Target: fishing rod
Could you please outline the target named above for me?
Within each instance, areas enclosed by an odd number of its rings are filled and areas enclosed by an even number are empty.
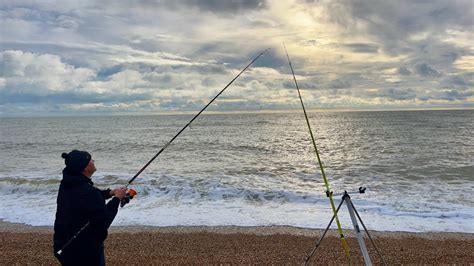
[[[271,48],[267,48],[259,54],[226,85],[213,99],[196,114],[183,128],[154,155],[134,176],[130,179],[125,187],[127,188],[147,167],[168,147],[190,124],[213,102],[244,72],[259,58],[267,51]],[[57,253],[59,256],[67,246],[75,239],[79,236],[82,231],[90,225],[90,220],[67,242],[63,246]],[[126,196],[125,201],[121,201],[121,205],[122,207],[130,201],[136,194],[136,190],[129,189]]]
[[[188,122],[173,138],[160,149],[160,151],[155,154],[156,155],[151,158],[151,160],[146,163],[128,182],[127,187],[160,155],[185,129],[211,104],[217,98],[249,67],[262,55],[271,48],[267,48],[267,49],[263,51],[254,58],[245,68],[226,85],[217,95]]]
[[[332,195],[332,191],[331,191],[329,182],[325,174],[325,172],[313,134],[303,101],[299,88],[295,75],[285,44],[283,44],[286,54],[288,61],[293,77],[293,78],[298,94],[303,111],[308,128],[314,148],[315,153],[319,164],[322,176],[325,184],[326,190],[326,194],[329,198],[331,207],[333,211],[334,217],[335,218],[343,248],[348,259],[349,264],[351,264],[350,251],[346,240],[338,217],[337,212]]]

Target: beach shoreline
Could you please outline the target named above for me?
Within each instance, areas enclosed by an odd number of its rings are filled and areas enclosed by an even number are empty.
[[[203,233],[228,234],[248,234],[264,236],[267,235],[276,235],[280,234],[289,235],[311,237],[319,237],[324,230],[283,225],[255,226],[180,226],[159,226],[134,225],[130,226],[111,226],[108,233],[141,233],[145,232],[168,233]],[[387,236],[395,238],[416,237],[437,240],[447,239],[474,240],[474,233],[458,232],[417,232],[395,231],[381,231],[369,230],[370,236]],[[13,233],[53,233],[53,226],[34,226],[22,223],[17,223],[7,222],[0,219],[0,233],[8,232]],[[355,232],[351,229],[343,229],[347,237],[355,237]],[[326,236],[338,236],[339,234],[336,229],[329,229]]]
[[[323,229],[310,229],[285,226],[258,226],[252,227],[230,226],[176,226],[166,227],[144,226],[114,226],[109,229],[109,236],[105,243],[107,263],[113,265],[129,263],[132,258],[133,264],[213,264],[217,263],[246,264],[302,264],[322,234]],[[429,232],[425,233],[369,231],[388,264],[398,263],[446,264],[474,264],[474,233]],[[53,228],[49,226],[34,226],[0,221],[0,264],[58,264],[52,253],[52,242]],[[319,247],[311,260],[311,264],[347,263],[347,259],[342,251],[340,241],[336,230],[330,230]],[[354,232],[350,230],[345,230],[345,235],[351,249],[352,262],[358,264],[363,262]],[[381,264],[382,262],[369,240],[365,239],[373,264]]]

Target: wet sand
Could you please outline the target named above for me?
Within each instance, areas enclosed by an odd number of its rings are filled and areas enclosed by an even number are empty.
[[[279,264],[302,265],[323,231],[282,226],[260,227],[230,227],[112,227],[109,231],[109,236],[105,243],[107,265],[130,264],[139,265],[162,264]],[[387,264],[474,264],[474,234],[464,233],[429,233],[383,232],[370,231]],[[22,264],[58,264],[52,253],[52,237],[53,231],[51,227],[35,227],[19,224],[0,222],[0,265]],[[330,231],[324,239],[311,260],[311,264],[347,264],[347,259],[341,247],[341,243],[335,231]],[[352,263],[364,264],[354,233],[346,229],[346,237],[350,246]],[[381,264],[381,260],[368,238],[365,239],[373,264]]]

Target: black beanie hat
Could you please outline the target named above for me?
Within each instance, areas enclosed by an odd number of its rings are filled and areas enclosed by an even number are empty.
[[[64,157],[66,166],[64,170],[65,171],[72,174],[78,174],[82,172],[88,164],[91,159],[91,155],[87,152],[83,151],[74,150],[69,153],[62,153],[62,157],[63,159]]]

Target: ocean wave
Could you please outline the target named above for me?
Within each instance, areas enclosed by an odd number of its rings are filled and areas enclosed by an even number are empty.
[[[60,180],[48,178],[32,178],[10,177],[0,177],[0,189],[1,193],[6,194],[17,194],[23,193],[30,194],[34,193],[43,194],[48,194],[57,191],[59,184]]]
[[[210,182],[196,186],[190,184],[149,186],[141,184],[134,187],[143,198],[156,198],[162,201],[171,202],[189,201],[202,202],[242,200],[251,205],[257,205],[271,203],[279,203],[277,204],[290,203],[306,204],[321,203],[327,201],[325,195],[318,195],[306,193],[280,190],[278,191],[274,190],[268,191],[263,190],[239,187],[223,186],[223,185]]]

